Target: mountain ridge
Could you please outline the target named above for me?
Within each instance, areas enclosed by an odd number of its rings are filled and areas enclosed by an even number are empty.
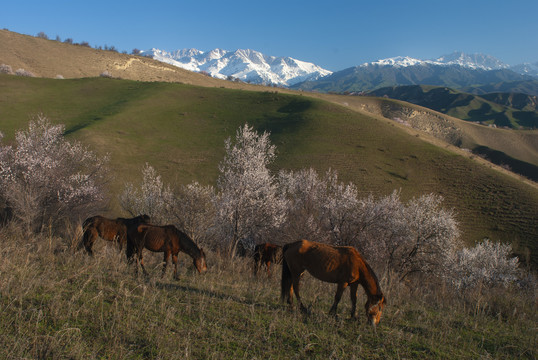
[[[301,82],[316,80],[332,73],[331,71],[322,68],[314,64],[289,57],[280,57],[270,56],[251,49],[238,49],[234,51],[230,51],[217,48],[206,52],[196,49],[182,49],[169,52],[155,48],[142,52],[143,55],[190,71],[206,73],[215,78],[233,80],[237,79],[241,81],[267,85],[288,86]]]
[[[315,81],[308,81],[291,86],[294,89],[309,91],[332,92],[342,93],[347,92],[363,92],[391,86],[414,85],[421,85],[444,86],[460,90],[465,88],[467,92],[474,92],[472,88],[496,87],[503,88],[504,92],[523,92],[529,95],[538,95],[538,78],[528,75],[523,75],[506,68],[486,70],[476,67],[474,68],[457,64],[441,64],[429,61],[422,61],[405,57],[387,59],[342,70]],[[514,91],[506,84],[513,84],[518,86],[520,90]]]

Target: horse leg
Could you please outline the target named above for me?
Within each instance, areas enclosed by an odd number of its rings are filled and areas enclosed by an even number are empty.
[[[83,243],[85,248],[87,252],[90,256],[93,256],[93,252],[92,247],[96,237],[98,236],[97,232],[95,228],[89,228],[88,230],[87,228],[83,235]]]
[[[292,289],[294,290],[299,306],[300,310],[304,313],[308,313],[308,309],[304,306],[301,300],[299,288],[300,281],[302,273],[302,272],[297,275],[294,275],[292,281]]]
[[[351,308],[351,318],[355,318],[356,305],[357,299],[358,283],[356,282],[357,283],[350,284],[350,295],[352,307]]]
[[[177,270],[178,258],[177,254],[173,254],[172,256],[172,260],[174,265],[174,278],[175,280],[179,280],[179,276],[177,274]]]
[[[272,262],[268,261],[266,262],[267,274],[268,278],[271,274],[270,271],[270,267],[271,263]]]
[[[171,254],[171,251],[167,250],[165,251],[164,252],[164,261],[161,278],[164,278],[165,272],[166,274],[166,269],[168,264],[169,258]]]
[[[142,250],[139,251],[138,259],[141,267],[143,271],[145,277],[149,277],[149,273],[147,272],[145,268],[144,263],[143,257]],[[138,265],[137,268],[138,270]]]
[[[347,283],[338,283],[337,290],[335,296],[334,302],[329,312],[329,314],[336,315],[337,309],[337,307],[344,291],[347,286]]]

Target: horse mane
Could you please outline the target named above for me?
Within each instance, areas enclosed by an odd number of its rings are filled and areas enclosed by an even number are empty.
[[[200,248],[197,245],[187,234],[173,226],[171,227],[173,231],[179,239],[182,247],[184,247],[184,251],[192,257],[194,258],[198,258],[201,256],[202,252]]]
[[[384,295],[383,294],[380,289],[379,281],[375,273],[371,267],[365,259],[361,256],[362,260],[366,267],[370,275],[373,279],[375,283],[376,287],[376,291],[377,290],[375,294],[371,294],[377,297],[381,297]]]

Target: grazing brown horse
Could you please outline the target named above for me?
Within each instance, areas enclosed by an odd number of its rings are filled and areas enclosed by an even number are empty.
[[[292,295],[294,291],[301,310],[306,313],[307,310],[301,301],[299,290],[299,284],[301,276],[306,269],[313,276],[323,281],[338,284],[334,302],[329,313],[336,314],[337,307],[345,288],[349,285],[352,305],[351,317],[355,317],[358,284],[364,288],[368,299],[365,305],[366,314],[370,323],[374,326],[379,323],[382,311],[386,302],[383,294],[380,289],[376,275],[357,250],[351,247],[328,245],[304,240],[284,245],[283,252],[283,263],[281,287],[281,298],[292,305]]]
[[[280,264],[282,261],[282,248],[281,246],[269,243],[263,243],[255,246],[253,258],[254,258],[254,271],[257,275],[263,263],[266,265],[267,275],[270,275],[270,267],[271,263]]]
[[[82,226],[83,232],[83,238],[82,243],[89,255],[93,255],[92,247],[96,239],[100,237],[108,241],[115,241],[118,245],[120,250],[122,249],[124,244],[126,244],[129,229],[133,227],[135,228],[142,223],[149,223],[150,217],[146,215],[140,215],[133,218],[124,218],[110,219],[100,216],[94,216],[85,220]]]
[[[207,270],[204,251],[197,246],[190,237],[172,225],[158,226],[146,224],[141,224],[136,229],[132,229],[129,234],[127,248],[127,258],[131,261],[135,253],[146,277],[148,275],[143,262],[143,249],[145,248],[153,252],[164,252],[164,263],[162,272],[162,276],[164,277],[170,255],[172,255],[172,259],[174,266],[174,279],[178,279],[177,272],[177,268],[178,254],[180,251],[185,253],[193,258],[193,263],[200,274]]]

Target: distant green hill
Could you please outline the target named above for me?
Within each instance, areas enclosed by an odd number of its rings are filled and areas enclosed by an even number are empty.
[[[305,96],[280,94],[273,91],[258,92],[202,87],[181,84],[96,78],[61,80],[0,75],[0,129],[6,136],[4,142],[12,140],[16,129],[25,128],[31,115],[41,112],[54,122],[66,124],[68,137],[82,141],[100,154],[110,153],[110,166],[115,177],[110,184],[111,199],[116,200],[125,183],[140,181],[142,168],[146,162],[155,167],[168,184],[184,184],[195,180],[205,184],[214,184],[218,174],[217,166],[224,156],[224,139],[233,135],[240,125],[247,122],[260,131],[271,131],[271,140],[277,147],[278,156],[273,170],[313,167],[322,173],[329,168],[337,169],[343,181],[354,181],[363,196],[370,194],[380,196],[401,189],[403,200],[431,192],[445,196],[445,206],[454,208],[461,225],[464,240],[470,243],[487,237],[493,240],[511,242],[524,262],[527,255],[538,266],[538,188],[493,169],[488,165],[457,154],[444,147],[439,147],[410,134],[390,120],[363,114],[342,106]],[[118,214],[119,210],[113,201],[111,213]]]
[[[399,86],[382,88],[368,92],[367,95],[380,97],[387,96],[393,99],[401,100],[422,106],[465,120],[502,127],[538,129],[538,112],[536,111],[537,97],[524,94],[495,93],[479,96],[458,91],[445,87],[438,87],[414,85],[412,86]]]

